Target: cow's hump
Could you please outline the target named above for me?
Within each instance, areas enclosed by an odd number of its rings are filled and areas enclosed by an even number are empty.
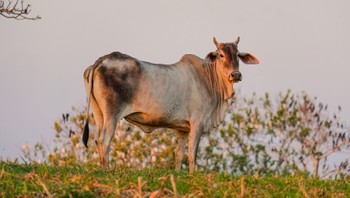
[[[201,64],[203,61],[204,60],[199,57],[195,55],[191,54],[185,54],[180,60],[180,62],[187,63],[196,63]]]

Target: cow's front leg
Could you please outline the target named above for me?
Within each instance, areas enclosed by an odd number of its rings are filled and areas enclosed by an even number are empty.
[[[195,170],[196,160],[198,147],[202,133],[203,133],[203,128],[201,124],[199,123],[197,124],[193,124],[195,125],[191,126],[191,130],[189,135],[188,150],[189,165],[189,169],[190,173],[193,173]]]
[[[175,169],[180,171],[184,155],[184,153],[186,142],[188,138],[188,132],[180,131],[176,131],[176,140],[175,157]]]

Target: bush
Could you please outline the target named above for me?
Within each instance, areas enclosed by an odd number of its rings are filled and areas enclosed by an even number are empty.
[[[340,120],[341,107],[333,115],[329,111],[327,105],[317,102],[317,98],[311,98],[304,92],[294,95],[289,89],[286,93],[281,93],[272,101],[269,94],[259,97],[254,93],[249,99],[238,96],[229,102],[229,109],[224,122],[219,128],[203,136],[199,148],[197,163],[201,171],[219,171],[239,175],[282,175],[300,173],[306,173],[316,177],[320,175],[324,177],[347,175],[350,170],[348,164],[349,159],[344,159],[341,163],[335,164],[328,162],[329,156],[345,151],[349,151],[350,140],[348,127]],[[112,149],[110,160],[111,166],[122,166],[140,169],[147,167],[152,167],[168,169],[174,167],[174,161],[175,135],[173,130],[165,129],[159,129],[150,134],[144,133],[138,128],[122,120],[118,126],[116,135],[112,143]],[[40,144],[34,150],[34,154],[42,153],[46,162],[53,165],[61,165],[85,163],[98,163],[98,158],[93,139],[94,134],[90,134],[89,150],[85,148],[81,142],[83,127],[86,116],[86,108],[77,108],[73,107],[71,112],[63,114],[61,119],[54,123],[56,135],[53,141],[55,145],[54,149],[48,153]],[[33,162],[30,151],[26,151],[25,158]],[[93,132],[94,123],[92,116],[90,116],[90,126]],[[188,162],[186,156],[182,168],[188,168]]]

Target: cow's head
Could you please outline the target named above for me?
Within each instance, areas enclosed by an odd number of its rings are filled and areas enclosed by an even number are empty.
[[[239,36],[234,43],[219,43],[217,42],[215,37],[214,36],[213,41],[217,48],[218,49],[214,52],[209,53],[206,58],[212,62],[215,62],[220,73],[220,75],[230,83],[238,82],[242,80],[242,75],[239,71],[239,59],[246,64],[258,64],[259,60],[251,54],[238,51],[238,44],[240,40]]]

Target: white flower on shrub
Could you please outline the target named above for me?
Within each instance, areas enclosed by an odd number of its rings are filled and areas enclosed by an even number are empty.
[[[260,125],[258,124],[254,124],[254,129],[258,130]]]
[[[223,157],[225,160],[228,156],[228,152],[227,151],[223,151]]]
[[[151,156],[155,156],[158,152],[158,148],[154,147],[156,148],[152,148],[151,151]]]
[[[251,145],[248,145],[247,147],[247,151],[250,151],[251,149]]]
[[[96,159],[98,158],[98,153],[93,153],[92,156],[95,160]]]
[[[154,154],[152,157],[151,155],[151,163],[155,163],[157,158]]]
[[[160,146],[160,148],[163,152],[164,151],[168,148],[163,144]]]
[[[119,159],[120,158],[124,159],[125,157],[125,153],[123,152],[117,151],[117,155]]]
[[[144,169],[148,166],[147,165],[146,161],[143,161],[142,164],[142,169]]]
[[[66,148],[64,147],[61,148],[61,152],[62,154],[66,153]]]
[[[30,147],[30,145],[28,144],[26,144],[22,146],[22,151],[25,152],[29,151]]]

